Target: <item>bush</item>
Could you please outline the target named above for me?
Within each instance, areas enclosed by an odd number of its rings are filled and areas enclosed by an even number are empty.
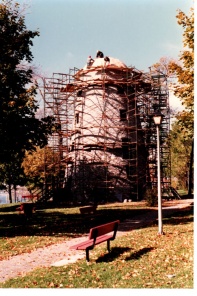
[[[145,199],[147,204],[147,206],[153,206],[157,205],[158,201],[158,197],[157,190],[156,188],[150,188],[146,189],[145,195]]]

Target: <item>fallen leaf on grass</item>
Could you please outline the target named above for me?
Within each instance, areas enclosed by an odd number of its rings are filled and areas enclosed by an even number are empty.
[[[175,274],[171,274],[169,275],[165,275],[169,278],[172,278],[176,276]]]

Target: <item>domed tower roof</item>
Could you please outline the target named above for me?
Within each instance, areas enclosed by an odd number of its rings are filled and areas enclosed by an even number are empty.
[[[89,66],[85,65],[84,70],[95,68],[102,68],[107,66],[107,68],[125,68],[126,70],[127,66],[125,64],[118,59],[111,57],[109,57],[110,62],[107,62],[103,59],[105,58],[95,58],[93,63]]]
[[[118,59],[112,57],[108,57],[109,61],[106,61],[105,58],[94,58],[91,64],[89,65],[87,64],[74,75],[76,79],[85,80],[97,79],[101,79],[101,77],[98,77],[99,73],[98,70],[102,70],[103,69],[107,70],[107,72],[110,72],[110,70],[114,71],[114,70],[119,72],[123,70],[123,71],[127,72],[129,68],[121,61]],[[88,73],[92,76],[87,76],[86,74]]]

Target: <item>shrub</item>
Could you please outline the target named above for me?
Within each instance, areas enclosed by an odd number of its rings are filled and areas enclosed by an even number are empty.
[[[158,197],[157,190],[156,188],[150,188],[146,189],[145,195],[145,199],[147,204],[147,206],[153,206],[157,205],[158,201]]]

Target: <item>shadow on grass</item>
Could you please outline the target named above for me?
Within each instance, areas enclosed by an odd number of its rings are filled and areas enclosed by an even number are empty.
[[[150,247],[146,247],[148,248],[143,248],[136,252],[135,252],[128,257],[126,257],[125,261],[134,260],[136,260],[143,256],[145,254],[155,249],[156,248]]]
[[[96,260],[97,263],[106,262],[111,262],[115,260],[117,258],[122,254],[124,253],[132,250],[132,248],[126,247],[115,247],[111,249],[111,252],[104,255]],[[144,248],[136,252],[127,257],[126,257],[125,261],[133,260],[137,260],[144,255],[149,252],[153,250],[155,248],[151,247],[148,247],[150,248]]]
[[[119,219],[121,222],[125,219],[127,219],[143,213],[150,212],[150,209],[143,208],[139,209],[109,209],[98,209],[95,215],[82,215],[79,213],[69,213],[69,210],[65,209],[65,212],[58,212],[57,208],[52,211],[48,212],[44,210],[37,210],[33,215],[31,219],[26,219],[23,214],[17,214],[17,212],[0,212],[0,237],[27,236],[61,236],[76,237],[85,234],[89,232],[90,228],[113,221]]]
[[[61,212],[56,208],[52,211],[48,212],[43,209],[38,209],[31,219],[27,220],[22,214],[17,214],[17,211],[9,212],[0,212],[0,237],[29,236],[58,236],[77,237],[89,233],[90,228],[113,221],[118,219],[122,222],[128,219],[132,219],[142,214],[150,215],[156,212],[156,210],[145,208],[137,208],[132,209],[126,208],[114,208],[98,209],[95,215],[82,215],[79,213],[69,213],[69,209],[65,208],[65,212]],[[190,207],[187,211],[183,210],[179,211],[175,214],[169,214],[169,218],[164,218],[164,223],[168,224],[187,223],[191,222],[193,219],[193,207]],[[148,226],[142,225],[143,228]]]
[[[163,223],[166,224],[174,225],[179,224],[186,224],[194,221],[194,216],[193,218],[194,213],[194,209],[193,206],[191,206],[189,207],[184,209],[180,209],[175,213],[173,213],[167,217],[163,218]]]
[[[106,262],[110,262],[114,261],[114,259],[118,258],[120,255],[131,250],[131,248],[127,247],[115,247],[113,248],[112,248],[110,252],[100,257],[96,260],[97,263]]]

